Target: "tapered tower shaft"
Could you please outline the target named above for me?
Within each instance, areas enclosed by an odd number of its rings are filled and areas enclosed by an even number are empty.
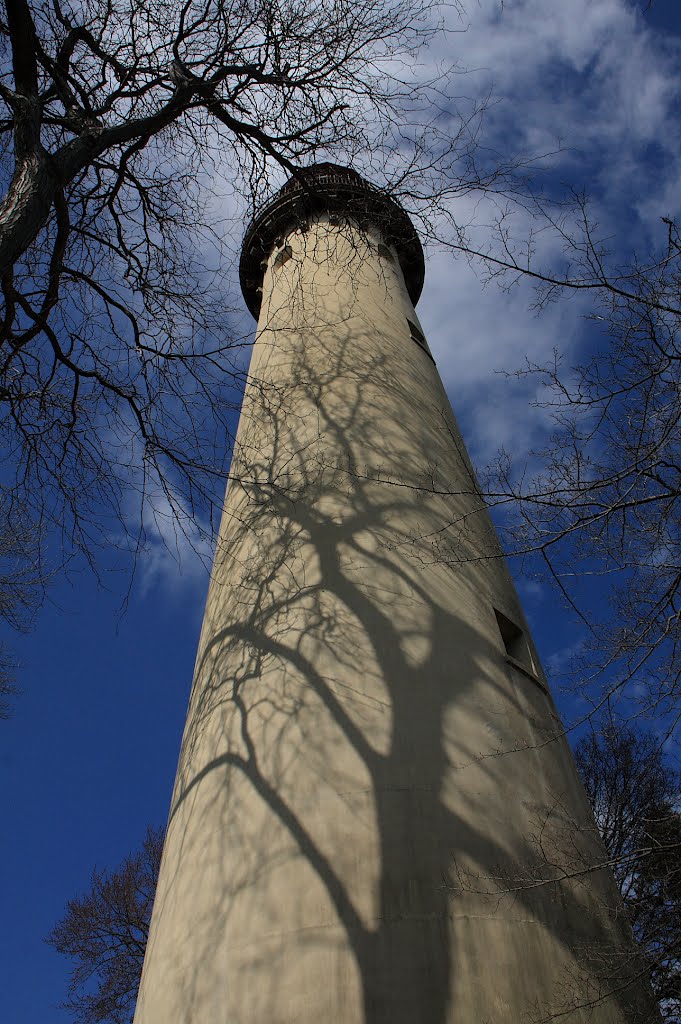
[[[414,308],[423,280],[423,258],[415,231],[399,207],[349,171],[320,164],[287,186],[258,216],[245,241],[241,283],[259,322],[207,604],[137,1012],[136,1024],[476,1024],[543,1020],[562,1012],[561,1021],[609,1024],[643,1019],[647,996],[629,983],[632,949],[608,873],[592,869],[604,857],[520,605]]]

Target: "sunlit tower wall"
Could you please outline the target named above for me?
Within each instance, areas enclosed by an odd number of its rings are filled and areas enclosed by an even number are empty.
[[[600,1024],[651,1019],[644,984],[630,981],[639,968],[599,843],[530,633],[414,306],[423,285],[424,259],[414,226],[398,204],[350,170],[321,163],[294,177],[258,215],[244,239],[241,269],[243,295],[258,325],[215,557],[136,1016],[136,1024],[486,1024],[549,1020]]]

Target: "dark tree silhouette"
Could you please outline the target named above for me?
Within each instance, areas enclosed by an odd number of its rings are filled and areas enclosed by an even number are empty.
[[[594,704],[609,698],[620,701],[620,714],[655,716],[663,729],[675,730],[678,721],[681,669],[681,566],[679,542],[681,479],[681,241],[677,224],[667,220],[665,246],[628,262],[615,256],[612,240],[604,238],[589,202],[579,194],[552,208],[544,201],[535,205],[537,231],[551,232],[563,246],[562,272],[541,263],[536,250],[536,235],[514,240],[509,221],[502,217],[487,250],[466,250],[506,287],[522,277],[535,280],[537,307],[571,294],[589,298],[591,331],[584,360],[569,366],[557,351],[547,365],[526,365],[516,376],[529,379],[553,425],[544,448],[529,454],[529,468],[504,451],[484,479],[489,501],[515,510],[504,522],[506,551],[535,555],[532,568],[555,583],[584,627],[584,643],[570,673],[580,687],[588,686]]]
[[[30,628],[47,580],[47,573],[41,563],[39,536],[24,511],[7,500],[0,500],[0,623],[12,630],[23,632]],[[15,682],[16,665],[13,653],[7,642],[0,640],[0,718],[6,718],[11,714],[12,699],[17,693]]]
[[[68,540],[89,549],[98,539],[112,544],[112,513],[136,537],[144,527],[127,506],[134,485],[159,513],[193,518],[222,488],[245,370],[244,333],[234,318],[226,274],[248,213],[281,174],[320,158],[355,162],[411,200],[440,198],[498,181],[499,168],[487,175],[475,167],[476,126],[485,101],[438,125],[444,79],[417,82],[408,76],[419,48],[437,29],[434,0],[213,0],[172,5],[153,0],[94,0],[85,6],[57,0],[8,0],[6,19],[0,19],[0,135],[3,157],[0,173],[0,278],[5,307],[0,318],[0,401],[9,485],[21,493],[36,518],[48,515]],[[229,223],[230,199],[239,194],[239,223]]]
[[[600,733],[592,732],[577,745],[575,752],[576,761],[594,811],[597,825],[606,848],[619,890],[630,918],[634,934],[648,961],[652,986],[665,1022],[677,1024],[681,1021],[681,816],[679,812],[679,774],[661,752],[659,742],[651,735],[624,725],[610,725]]]
[[[132,1020],[142,967],[163,845],[164,831],[150,827],[140,850],[126,858],[114,871],[93,871],[90,892],[69,902],[64,917],[45,940],[54,948],[74,961],[65,1008],[71,1011],[78,1024],[128,1024]]]

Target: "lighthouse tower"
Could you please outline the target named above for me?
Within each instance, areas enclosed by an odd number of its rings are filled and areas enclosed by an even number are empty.
[[[423,253],[411,220],[393,200],[348,169],[320,163],[294,177],[260,212],[245,236],[240,274],[244,297],[258,324],[215,558],[135,1021],[139,1024],[509,1024],[550,1020],[610,1024],[647,1019],[647,994],[632,981],[637,966],[591,817],[525,619],[415,308],[424,279]]]

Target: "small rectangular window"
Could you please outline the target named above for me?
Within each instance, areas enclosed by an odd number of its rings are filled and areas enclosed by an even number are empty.
[[[427,343],[425,337],[418,327],[411,320],[407,319],[407,323],[410,330],[411,338],[428,351]]]
[[[416,324],[407,318],[407,324],[409,328],[411,339],[418,344],[421,349],[428,355],[430,359],[434,362],[433,357],[428,346],[426,339],[422,332]]]
[[[291,259],[293,254],[290,246],[284,246],[277,254],[273,263],[273,268],[277,269],[280,267],[290,259]]]
[[[524,630],[498,610],[494,609],[497,622],[506,655],[534,677],[536,677],[536,669],[527,638]]]

